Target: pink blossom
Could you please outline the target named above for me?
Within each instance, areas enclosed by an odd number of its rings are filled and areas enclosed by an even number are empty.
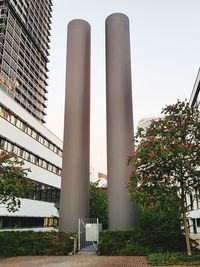
[[[151,157],[155,157],[156,156],[156,152],[154,151],[150,151],[149,156]]]

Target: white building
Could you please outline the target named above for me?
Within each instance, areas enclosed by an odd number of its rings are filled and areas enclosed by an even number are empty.
[[[25,163],[25,167],[32,169],[27,178],[35,181],[37,185],[35,191],[26,198],[21,200],[21,207],[19,211],[14,213],[9,213],[4,206],[0,205],[0,228],[15,227],[49,227],[58,222],[51,216],[57,216],[57,211],[53,203],[59,200],[61,176],[62,158],[62,142],[43,125],[45,121],[45,116],[48,70],[47,66],[49,51],[49,42],[52,6],[52,0],[39,1],[35,0],[0,0],[0,104],[0,149],[7,151],[14,151]]]
[[[200,199],[197,199],[196,194],[196,192],[194,192],[190,197],[189,195],[187,199],[188,205],[188,209],[189,211],[188,216],[189,220],[190,230],[191,233],[200,234]],[[192,106],[196,106],[200,111],[200,68],[197,75],[197,76],[192,92],[189,102],[190,105]]]
[[[21,206],[20,210],[14,213],[9,213],[1,204],[0,209],[0,227],[36,227],[51,226],[57,222],[52,220],[52,216],[57,216],[57,210],[54,206],[54,202],[59,201],[61,179],[62,157],[62,142],[42,124],[29,113],[2,91],[0,89],[0,143],[3,150],[10,151],[14,151],[25,163],[25,167],[30,168],[32,172],[28,173],[28,178],[29,178],[37,183],[36,190],[26,199],[21,199]]]

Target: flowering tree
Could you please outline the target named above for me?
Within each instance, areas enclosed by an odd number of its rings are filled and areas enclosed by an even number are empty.
[[[185,235],[186,244],[188,255],[191,255],[191,247],[189,239],[189,232],[187,224],[187,203],[186,199],[187,195],[193,195],[195,192],[199,192],[200,184],[200,113],[196,107],[191,108],[187,102],[178,102],[174,105],[167,106],[162,110],[163,117],[157,120],[153,121],[147,129],[139,128],[134,138],[135,150],[128,158],[128,162],[132,165],[134,170],[130,175],[129,190],[131,197],[146,204],[148,206],[153,206],[158,199],[165,199],[174,205],[178,205],[183,223]],[[199,198],[199,193],[198,193],[194,197]]]
[[[23,198],[27,195],[30,190],[33,190],[34,184],[34,183],[27,179],[26,180],[27,174],[30,170],[29,169],[25,169],[23,168],[24,162],[20,160],[19,159],[13,152],[10,152],[0,151],[0,204],[5,204],[6,209],[10,212],[14,212],[20,209],[21,202],[19,198]]]

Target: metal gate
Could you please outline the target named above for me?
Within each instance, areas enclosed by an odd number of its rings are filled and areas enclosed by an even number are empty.
[[[98,218],[80,218],[78,224],[78,250],[84,250],[88,251],[92,250],[96,250],[96,248],[99,238],[99,223]]]

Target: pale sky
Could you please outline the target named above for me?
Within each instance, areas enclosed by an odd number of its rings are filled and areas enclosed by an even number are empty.
[[[195,80],[200,63],[200,0],[53,0],[53,10],[49,71],[49,86],[47,116],[47,127],[62,140],[63,134],[64,112],[65,76],[67,25],[72,19],[80,18],[88,21],[91,25],[92,37],[91,88],[91,164],[97,171],[106,172],[106,110],[105,87],[105,21],[106,17],[113,13],[118,12],[126,14],[130,20],[131,47],[132,59],[133,107],[134,124],[137,125],[138,120],[146,116],[160,113],[161,109],[167,104],[171,104],[175,103],[177,99],[184,100],[185,98],[189,99]]]

